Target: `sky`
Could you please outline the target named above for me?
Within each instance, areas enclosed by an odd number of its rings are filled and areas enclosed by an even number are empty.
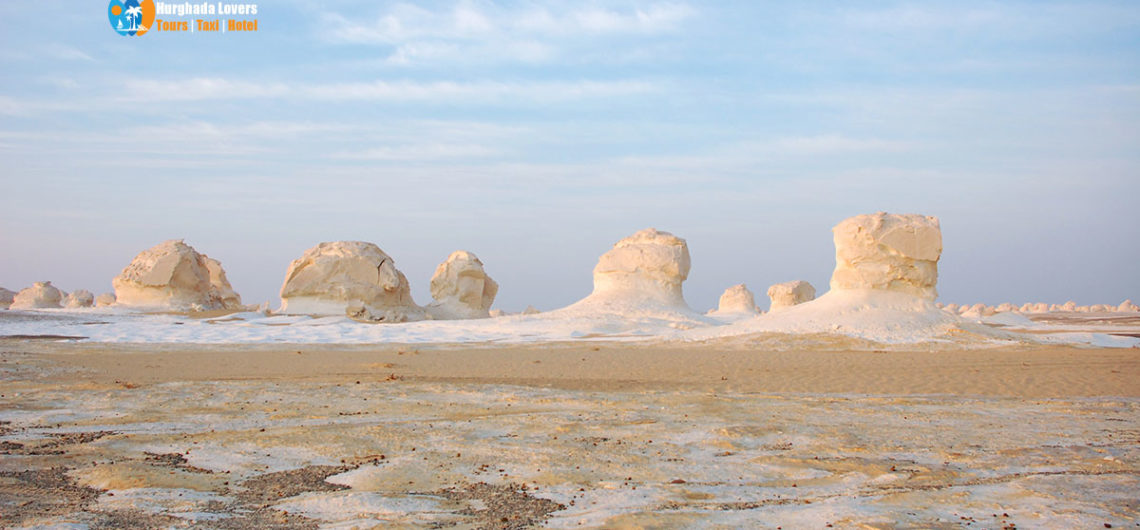
[[[428,282],[437,264],[458,248],[476,253],[500,285],[496,308],[558,308],[589,294],[595,261],[620,238],[652,226],[687,239],[693,260],[684,295],[693,309],[709,310],[726,287],[745,282],[765,308],[768,285],[802,278],[825,292],[835,259],[831,228],[846,217],[879,211],[933,215],[941,219],[944,243],[938,288],[943,302],[1117,303],[1140,295],[1140,3],[1133,1],[920,2],[426,1],[258,1],[258,32],[118,34],[110,27],[105,1],[0,2],[0,286],[15,290],[46,279],[65,290],[111,291],[110,281],[140,251],[168,239],[181,239],[219,261],[245,302],[274,304],[289,262],[320,241],[361,240],[377,243],[409,278],[417,303],[429,303]]]

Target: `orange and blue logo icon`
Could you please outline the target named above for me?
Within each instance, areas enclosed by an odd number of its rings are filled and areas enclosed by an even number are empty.
[[[155,20],[155,8],[153,0],[110,0],[108,7],[108,15],[111,27],[121,35],[128,36],[141,36],[147,32]]]

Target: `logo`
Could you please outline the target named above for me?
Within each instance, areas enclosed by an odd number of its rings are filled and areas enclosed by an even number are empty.
[[[146,33],[154,23],[155,17],[155,7],[152,0],[110,0],[108,7],[108,16],[112,28],[121,35],[128,36],[140,36]]]

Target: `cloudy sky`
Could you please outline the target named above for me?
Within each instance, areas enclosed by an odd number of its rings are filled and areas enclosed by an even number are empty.
[[[433,267],[455,249],[472,250],[501,284],[498,308],[558,308],[589,293],[595,259],[620,238],[650,225],[687,238],[694,259],[685,295],[695,309],[713,308],[722,289],[743,281],[761,297],[771,283],[803,278],[824,291],[834,262],[830,228],[848,216],[882,210],[940,216],[945,244],[939,288],[943,301],[1117,303],[1140,294],[1140,2],[659,2],[655,1],[493,2],[268,1],[259,3],[258,33],[117,35],[107,22],[105,1],[0,2],[0,286],[16,290],[38,280],[102,293],[134,254],[165,239],[180,238],[222,262],[246,302],[274,301],[290,260],[322,240],[355,239],[375,242],[394,257],[423,304]]]

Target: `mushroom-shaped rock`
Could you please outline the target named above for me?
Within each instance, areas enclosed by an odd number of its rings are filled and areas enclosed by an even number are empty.
[[[10,307],[12,309],[26,309],[59,308],[65,295],[57,288],[51,285],[51,281],[44,281],[42,282],[36,282],[30,287],[23,289],[16,294]]]
[[[7,309],[13,302],[14,298],[17,293],[8,289],[0,287],[0,308]]]
[[[336,241],[322,243],[305,251],[303,255],[290,264],[280,293],[283,314],[344,315],[351,309],[352,316],[365,315],[367,320],[378,322],[398,322],[424,319],[424,311],[413,301],[408,280],[395,266],[394,260],[373,243],[357,241]]]
[[[77,289],[65,297],[63,301],[63,306],[66,308],[83,308],[92,307],[94,304],[94,295],[89,291],[81,289]]]
[[[498,290],[498,284],[486,274],[483,264],[473,253],[461,250],[454,252],[442,263],[437,267],[430,283],[430,290],[434,301],[425,308],[432,318],[442,320],[488,318],[490,309]]]
[[[807,281],[798,280],[775,284],[769,287],[767,294],[770,299],[770,311],[779,310],[813,300],[815,299],[816,292],[814,287]]]
[[[942,250],[942,240],[939,221],[936,217],[911,214],[898,215],[881,212],[850,217],[833,228],[837,264],[830,282],[832,290],[861,289],[889,290],[906,293],[929,300],[936,299],[937,266]]]
[[[737,284],[726,289],[719,298],[718,308],[709,314],[757,314],[761,311],[756,307],[753,293],[747,288],[745,284]]]
[[[112,293],[103,293],[95,297],[95,307],[105,307],[113,305],[116,303],[116,296]]]
[[[226,278],[220,263],[198,252],[181,240],[168,240],[138,254],[120,274],[112,280],[117,305],[132,307],[183,310],[237,309],[241,307],[240,298],[233,290]]]
[[[632,302],[649,301],[671,306],[688,308],[683,298],[682,285],[690,270],[690,257],[686,241],[669,233],[650,228],[638,232],[617,242],[610,251],[601,256],[593,272],[594,288],[591,297],[615,298]]]

